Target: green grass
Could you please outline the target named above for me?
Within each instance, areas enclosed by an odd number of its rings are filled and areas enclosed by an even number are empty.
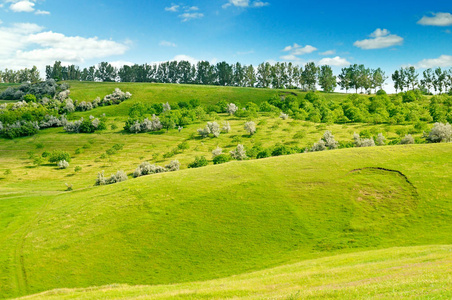
[[[74,114],[73,118],[107,113],[109,130],[94,134],[68,134],[61,128],[46,129],[31,137],[0,141],[0,298],[13,297],[59,288],[80,288],[112,284],[147,285],[181,283],[186,284],[162,288],[175,293],[198,284],[189,282],[221,278],[327,256],[400,246],[452,244],[452,180],[452,144],[396,146],[336,150],[225,164],[188,170],[186,166],[201,154],[211,161],[211,151],[219,145],[226,153],[242,142],[248,149],[257,144],[267,147],[280,143],[292,146],[306,147],[319,140],[326,130],[331,130],[338,141],[350,142],[355,131],[370,130],[383,133],[389,139],[397,138],[396,129],[411,129],[411,125],[374,125],[364,124],[330,125],[291,120],[283,121],[276,116],[260,115],[254,119],[258,130],[252,137],[246,135],[243,126],[246,120],[220,114],[218,122],[230,121],[232,131],[217,138],[199,139],[195,131],[211,119],[188,126],[180,132],[173,130],[159,134],[128,134],[122,130],[130,105],[139,101],[154,103],[186,101],[197,97],[203,104],[214,103],[223,99],[240,103],[265,101],[276,93],[291,91],[221,87],[150,84],[84,83],[72,82],[71,93],[72,99],[89,100],[111,93],[116,86],[134,94],[133,98],[117,105]],[[109,186],[93,187],[97,173],[105,169],[106,176],[122,169],[130,175],[143,160],[162,165],[177,158],[183,166],[181,171],[144,177]],[[68,151],[72,156],[70,168],[58,171],[55,165],[34,166],[32,157],[56,149]],[[252,292],[218,294],[210,289],[215,297],[252,296]],[[169,157],[169,153],[182,142],[187,142],[189,148]],[[105,154],[114,144],[124,144],[124,148],[111,156]],[[345,96],[338,94],[325,94],[339,102]],[[75,191],[66,192],[65,183],[72,184]],[[295,289],[282,295],[287,298],[298,291]],[[180,295],[189,298],[194,294]]]
[[[448,299],[452,298],[452,245],[426,246],[388,249],[355,253],[304,261],[298,263],[246,274],[210,281],[170,285],[146,286],[112,285],[82,289],[59,289],[23,298],[32,300],[47,299],[147,299],[229,299],[233,298],[248,299],[358,299],[376,298],[381,299]]]
[[[37,199],[37,204],[27,206],[24,211],[35,216],[23,229],[21,234],[3,235],[8,242],[4,251],[15,253],[3,274],[2,287],[11,287],[2,293],[11,296],[37,292],[62,287],[70,288],[96,286],[114,283],[137,284],[163,284],[211,279],[258,270],[311,258],[347,252],[390,247],[432,244],[451,244],[452,218],[450,187],[452,146],[449,144],[339,150],[287,156],[262,160],[230,163],[223,165],[144,177],[109,186],[88,188],[72,192]],[[354,170],[368,167],[379,167],[401,171],[408,179],[395,172],[369,169]],[[13,205],[17,197],[2,199],[2,205]]]

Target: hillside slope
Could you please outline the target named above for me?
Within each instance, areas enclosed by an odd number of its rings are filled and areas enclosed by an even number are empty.
[[[37,195],[35,200],[25,198],[24,210],[17,213],[26,221],[16,231],[8,230],[18,218],[5,213],[2,244],[9,246],[1,251],[12,251],[15,259],[2,261],[2,295],[13,296],[28,294],[52,289],[97,286],[114,283],[133,284],[162,284],[218,278],[337,253],[398,246],[437,244],[452,244],[452,190],[452,148],[450,144],[438,144],[371,148],[347,149],[240,162],[144,177],[109,186],[90,188],[58,195]],[[1,202],[2,207],[17,206],[18,198],[5,196]]]
[[[113,285],[83,289],[59,289],[23,298],[31,300],[50,299],[169,299],[246,299],[367,299],[371,298],[386,299],[446,299],[452,297],[452,245],[428,246],[397,248],[369,251],[310,260],[266,270],[217,280],[160,286],[141,286]]]

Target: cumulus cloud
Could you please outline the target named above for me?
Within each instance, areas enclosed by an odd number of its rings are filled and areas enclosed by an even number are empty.
[[[336,50],[327,50],[327,51],[319,53],[321,55],[325,56],[332,55],[336,54]]]
[[[431,59],[425,59],[421,61],[416,64],[416,67],[421,68],[425,68],[448,67],[452,67],[452,56],[448,55],[441,55],[440,57]]]
[[[108,57],[123,54],[128,50],[128,45],[109,40],[103,40],[96,37],[87,38],[78,36],[66,36],[63,34],[50,31],[44,31],[43,27],[30,23],[18,23],[8,27],[0,26],[0,39],[2,42],[0,45],[0,69],[5,68],[10,68],[15,69],[29,67],[35,64],[41,71],[47,65],[52,63],[57,60],[67,64],[81,64],[88,60]]]
[[[180,5],[173,5],[169,7],[167,7],[166,6],[165,11],[173,12],[177,12],[179,9]]]
[[[296,43],[292,45],[286,46],[282,51],[286,52],[290,52],[290,54],[279,57],[284,60],[296,61],[300,59],[296,56],[298,56],[311,53],[318,50],[314,47],[310,45],[302,46]]]
[[[423,16],[417,23],[421,25],[432,26],[451,26],[452,24],[452,14],[450,13],[439,12],[437,13],[432,13],[432,16]]]
[[[48,11],[38,10],[34,13],[37,15],[50,15],[50,12]]]
[[[179,18],[181,18],[183,23],[184,22],[190,21],[194,19],[199,19],[205,16],[204,15],[203,13],[184,13],[180,15],[179,14]]]
[[[321,59],[318,63],[318,65],[325,65],[341,67],[343,66],[347,66],[351,64],[347,59],[336,56],[337,57],[329,58],[325,58]]]
[[[32,12],[36,9],[34,9],[35,3],[32,2],[27,0],[23,0],[25,1],[20,1],[12,3],[9,8],[13,11],[16,12]]]
[[[371,39],[366,39],[359,41],[354,42],[354,46],[365,50],[386,48],[397,45],[401,45],[405,39],[397,35],[392,34],[386,29],[380,29],[378,28],[370,35]]]
[[[270,5],[270,3],[261,1],[259,0],[251,2],[250,0],[229,0],[229,2],[224,4],[224,5],[221,7],[225,9],[231,6],[239,7],[243,8],[247,8],[249,7],[254,8],[258,8]]]

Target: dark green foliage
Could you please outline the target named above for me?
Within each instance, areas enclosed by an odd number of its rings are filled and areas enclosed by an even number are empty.
[[[188,165],[188,168],[197,168],[202,167],[208,165],[208,163],[207,159],[203,156],[196,156],[194,161]]]
[[[23,98],[24,101],[28,103],[29,102],[36,102],[37,99],[35,95],[31,94],[26,94]]]
[[[57,163],[64,160],[68,162],[70,162],[71,158],[69,153],[65,151],[57,150],[55,150],[49,155],[48,160],[49,162],[53,163]]]
[[[225,163],[230,161],[231,159],[230,155],[222,154],[221,154],[217,156],[213,159],[213,162],[215,165]]]

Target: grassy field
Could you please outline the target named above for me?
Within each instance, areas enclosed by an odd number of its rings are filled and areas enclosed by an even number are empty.
[[[54,299],[194,299],[267,299],[367,299],[371,298],[386,299],[450,299],[452,295],[452,245],[395,248],[346,254],[312,260],[308,260],[298,263],[217,280],[170,285],[145,286],[112,285],[82,289],[60,289],[22,298],[31,300]]]
[[[217,138],[200,139],[195,132],[206,123],[191,124],[179,132],[175,130],[160,133],[128,134],[122,129],[130,106],[139,101],[153,103],[186,101],[197,97],[204,104],[225,100],[243,103],[265,101],[276,94],[289,92],[260,89],[152,84],[83,83],[72,82],[71,94],[72,99],[89,100],[111,93],[116,86],[135,95],[131,99],[117,105],[74,114],[72,118],[107,115],[108,130],[93,134],[68,134],[61,128],[46,129],[31,137],[0,141],[0,298],[14,297],[59,288],[81,288],[111,284],[148,285],[182,283],[186,285],[155,287],[165,298],[172,294],[190,298],[192,294],[182,292],[198,285],[190,282],[216,279],[296,263],[304,260],[382,248],[427,245],[450,245],[452,228],[452,144],[433,144],[345,149],[238,162],[187,170],[187,165],[199,154],[211,159],[211,151],[219,145],[226,153],[242,142],[248,149],[258,144],[267,147],[280,143],[290,146],[306,147],[317,141],[329,129],[340,142],[350,142],[354,132],[365,130],[382,133],[390,140],[411,129],[412,125],[381,125],[359,124],[331,125],[280,119],[276,116],[261,114],[254,119],[258,132],[250,138],[243,128],[245,120],[220,114],[216,122],[229,121],[232,131]],[[176,158],[181,162],[181,171],[131,179],[131,173],[143,161],[164,165]],[[52,164],[33,165],[33,157],[56,149],[68,151],[72,157],[69,169],[59,170]],[[96,176],[102,169],[108,175],[119,170],[127,171],[130,179],[126,182],[108,186],[94,187]],[[443,255],[447,247],[405,249],[407,257],[420,258],[416,254],[428,249],[437,254],[438,264],[444,265]],[[249,291],[244,294],[209,290],[217,298],[237,296],[261,297]],[[270,293],[267,297],[296,297],[295,287],[279,295]],[[185,141],[189,148],[172,155],[172,150]],[[105,153],[117,143],[125,147],[112,155]],[[339,94],[324,95],[339,102],[345,97]],[[420,267],[419,279],[429,272],[428,268]],[[66,183],[74,186],[73,192],[66,192]],[[131,288],[130,298],[141,290]],[[97,289],[101,293],[108,291],[108,287]],[[365,287],[357,292],[367,295]],[[118,293],[130,288],[121,286]],[[153,293],[154,287],[143,287]]]
[[[434,145],[401,146],[342,150],[293,155],[254,161],[239,162],[144,177],[109,186],[86,188],[73,192],[22,197],[18,195],[4,196],[1,202],[2,219],[5,225],[1,236],[5,239],[2,248],[2,293],[11,296],[20,295],[62,287],[74,288],[115,283],[138,284],[162,284],[218,278],[266,268],[310,258],[360,250],[401,246],[432,244],[451,244],[452,219],[450,188],[452,147],[448,144]],[[367,167],[393,169],[403,173],[406,177],[394,172],[375,169],[362,169]]]

